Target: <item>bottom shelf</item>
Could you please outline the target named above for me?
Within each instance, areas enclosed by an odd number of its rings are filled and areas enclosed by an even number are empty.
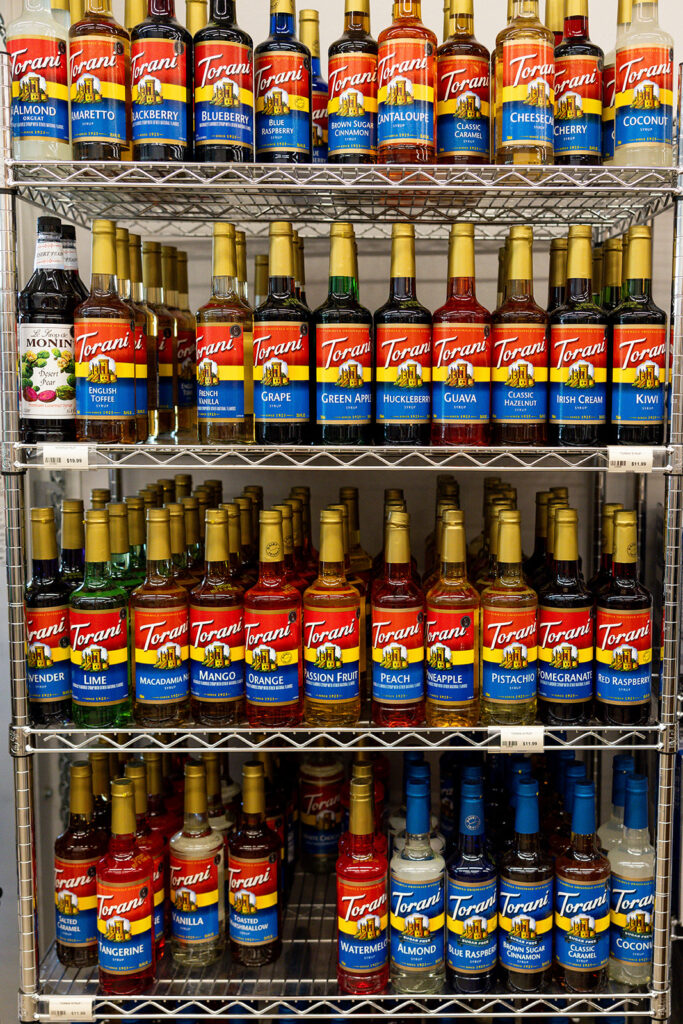
[[[556,1015],[583,1018],[606,1014],[636,1018],[651,1017],[654,997],[648,992],[620,992],[615,988],[588,996],[553,991],[539,995],[515,995],[501,991],[475,996],[458,996],[449,992],[426,996],[386,994],[375,996],[339,996],[336,975],[335,877],[299,873],[295,878],[284,918],[282,955],[275,964],[255,971],[231,963],[229,956],[205,969],[187,970],[176,965],[167,951],[160,966],[158,980],[151,993],[133,998],[104,996],[98,991],[97,968],[76,971],[62,967],[51,947],[42,965],[36,1020],[105,1019],[120,1015],[145,1020],[173,1017],[190,1020],[215,1019],[223,1015],[247,1019],[295,1017],[322,1020],[349,1016],[403,1018],[435,1017],[462,1020],[476,1016],[510,1020],[519,1014],[538,1019]],[[82,996],[84,1011],[90,1003],[91,1017],[65,1016],[65,1002]]]

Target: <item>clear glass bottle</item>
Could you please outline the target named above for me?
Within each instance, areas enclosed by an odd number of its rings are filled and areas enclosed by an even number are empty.
[[[624,816],[626,777],[635,774],[635,762],[633,756],[625,754],[619,754],[614,757],[612,764],[612,801],[610,817],[598,829],[598,836],[601,848],[608,856],[613,848],[624,838]]]

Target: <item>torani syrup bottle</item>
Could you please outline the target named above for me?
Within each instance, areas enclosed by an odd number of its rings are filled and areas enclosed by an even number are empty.
[[[602,988],[606,980],[610,945],[610,863],[600,852],[596,843],[595,786],[593,782],[580,781],[575,784],[571,828],[571,842],[568,851],[557,858],[555,866],[555,958],[556,970],[563,987],[575,992],[594,992]]]
[[[664,440],[664,424],[667,390],[666,374],[667,316],[652,300],[652,233],[648,226],[640,226],[629,229],[629,242],[624,264],[623,301],[611,312],[612,346],[612,401],[611,405],[612,441],[618,444],[662,444]]]
[[[69,720],[71,708],[71,679],[68,602],[72,588],[62,579],[59,570],[54,511],[51,507],[31,509],[31,539],[32,573],[24,592],[24,608],[26,632],[26,674],[29,717],[33,726],[45,726],[63,724]]]
[[[135,696],[134,716],[139,725],[160,726],[178,724],[186,719],[189,706],[189,630],[188,597],[186,590],[174,581],[170,545],[169,513],[167,509],[149,509],[147,513],[146,576],[144,582],[131,595],[130,604],[133,638],[133,676]]]
[[[253,357],[254,361],[254,413],[256,442],[262,444],[305,444],[308,439],[310,399],[309,338],[310,331],[309,310],[295,297],[294,282],[295,268],[293,254],[291,224],[284,222],[274,222],[270,224],[269,297],[254,313]]]
[[[636,512],[617,510],[614,515],[614,545],[612,578],[609,584],[598,590],[596,599],[595,684],[598,716],[606,724],[628,726],[643,724],[649,720],[652,679],[652,595],[639,582],[637,568],[638,547],[637,532],[637,517]]]
[[[270,33],[267,39],[256,47],[254,55],[255,151],[256,161],[266,163],[310,163],[313,157],[312,136],[312,77],[311,54],[308,48],[296,38],[295,0],[270,0]]]
[[[554,102],[555,131],[554,144],[556,164],[578,166],[600,164],[602,156],[602,135],[603,51],[588,38],[588,0],[566,0],[564,8],[564,38],[555,51]]]
[[[447,34],[437,53],[437,162],[447,164],[485,164],[490,162],[490,52],[474,37],[474,19],[473,0],[448,0]]]
[[[602,159],[604,165],[614,164],[615,140],[616,73],[616,46],[620,45],[624,34],[630,26],[632,6],[632,0],[618,0],[616,39],[616,45],[610,52],[605,54],[602,79],[602,100],[603,104],[602,123]]]
[[[546,335],[547,315],[533,299],[532,227],[516,226],[510,230],[510,248],[505,302],[492,315],[492,422],[491,441],[495,445],[545,444],[547,432],[548,352]],[[528,0],[513,0],[520,4]]]
[[[415,230],[413,224],[393,224],[389,300],[375,312],[376,418],[376,443],[382,445],[402,444],[425,445],[429,442],[431,398],[430,394],[432,319],[430,312],[416,299]]]
[[[177,405],[176,430],[178,437],[187,441],[194,440],[196,436],[197,377],[196,358],[196,325],[192,314],[181,309],[179,305],[177,268],[177,250],[175,246],[161,246],[162,279],[164,292],[164,301],[175,322],[177,370]]]
[[[130,569],[144,577],[146,565],[145,546],[145,518],[144,503],[140,497],[126,497],[124,501],[127,509],[130,550]]]
[[[393,0],[392,25],[380,33],[378,40],[378,157],[379,163],[416,164],[434,163],[436,152],[436,69],[437,36],[421,21],[421,0]]]
[[[280,861],[280,838],[265,823],[264,767],[260,761],[248,761],[242,767],[242,812],[237,826],[228,836],[229,928],[230,952],[233,962],[250,967],[259,967],[277,960],[281,950],[282,879]]]
[[[245,683],[243,590],[231,577],[229,564],[228,529],[228,512],[222,509],[207,511],[205,546],[206,571],[202,581],[190,594],[190,677],[192,718],[205,725],[224,726],[239,722],[244,718],[244,687]]]
[[[132,102],[132,155],[134,160],[151,161],[187,161],[192,159],[193,123],[193,46],[191,34],[175,18],[175,0],[148,0],[148,16],[131,32]]]
[[[537,650],[537,595],[527,584],[523,576],[520,531],[520,513],[515,510],[502,510],[499,520],[497,577],[493,584],[485,589],[481,598],[482,692],[482,718],[485,724],[532,724],[536,716]]]
[[[338,854],[338,846],[342,830],[342,791],[345,775],[343,763],[330,754],[313,752],[307,755],[299,770],[299,819],[301,823],[301,856],[303,869],[319,875],[334,872]]]
[[[57,838],[54,845],[55,891],[55,949],[60,963],[68,967],[94,966],[97,962],[98,933],[97,928],[97,903],[95,869],[107,846],[106,836],[97,827],[93,819],[93,804],[91,768],[87,761],[77,761],[70,764],[69,812],[67,828]]]
[[[167,880],[166,851],[166,840],[159,830],[152,830],[148,821],[147,770],[144,762],[131,760],[125,764],[125,776],[133,782],[136,823],[136,839],[138,848],[149,855],[153,862],[154,920],[154,932],[157,960],[163,953],[165,942],[165,893]]]
[[[115,225],[112,221],[96,219],[93,223],[92,280],[90,296],[75,310],[76,440],[94,443],[134,443],[137,436],[135,400],[135,345],[133,309],[119,298],[117,291]]]
[[[385,549],[382,575],[374,580],[371,593],[372,677],[372,721],[379,726],[418,726],[424,719],[424,656],[425,600],[423,590],[412,578],[409,533],[410,516],[404,512],[390,512],[385,530]]]
[[[328,152],[328,87],[321,73],[319,18],[318,11],[304,8],[299,15],[299,34],[301,42],[311,53],[311,75],[312,97],[311,119],[312,125],[312,163],[327,164]]]
[[[377,63],[378,45],[370,33],[370,0],[345,0],[344,30],[342,36],[329,47],[328,58],[329,97],[328,106],[328,163],[364,164],[377,162]]]
[[[142,243],[141,236],[128,232],[131,295],[130,304],[135,312],[142,312],[146,317],[143,329],[136,316],[135,342],[136,346],[136,401],[138,416],[138,431],[142,437],[144,432],[139,418],[145,405],[147,410],[147,439],[151,440],[156,439],[158,432],[158,388],[157,337],[159,329],[156,314],[147,303],[143,281]],[[146,401],[144,395],[139,392],[138,384],[144,382],[147,388]],[[144,360],[141,348],[143,337],[146,351]]]
[[[592,227],[571,225],[569,231],[566,298],[565,304],[556,309],[549,317],[549,416],[548,437],[550,444],[588,446],[604,443],[607,417],[608,318],[604,311],[593,303],[592,290],[591,242]]]
[[[131,76],[130,53],[130,37],[128,31],[115,20],[109,0],[86,0],[83,19],[72,25],[69,34],[70,87],[71,103],[71,131],[74,160],[121,160],[129,142],[131,130],[130,85]]]
[[[194,41],[195,158],[199,161],[223,163],[252,161],[254,148],[253,77],[253,43],[251,37],[236,25],[236,0],[212,0],[208,25],[197,31]]]
[[[151,342],[155,348],[157,406],[157,437],[166,438],[175,433],[176,427],[178,382],[177,375],[177,350],[176,321],[167,305],[163,287],[162,276],[161,243],[145,241],[143,245],[143,277],[147,304],[153,315],[153,320],[148,321],[148,331],[152,335]]]
[[[352,778],[350,785],[350,801],[348,841],[336,864],[337,914],[337,980],[341,993],[356,995],[368,995],[385,992],[389,976],[389,911],[387,891],[388,865],[386,857],[376,850],[373,814],[374,802],[372,782]]]
[[[206,772],[204,764],[189,763],[185,765],[184,816],[183,828],[170,839],[170,897],[172,906],[171,949],[174,961],[187,967],[203,967],[213,963],[222,956],[225,946],[226,911],[225,904],[225,853],[223,836],[210,826],[207,810]]]
[[[535,537],[533,554],[524,561],[523,567],[525,575],[532,584],[536,575],[545,568],[547,559],[548,504],[551,495],[551,491],[537,491],[535,498]]]
[[[84,581],[71,595],[69,604],[72,698],[72,716],[76,726],[89,728],[120,727],[130,720],[130,706],[128,668],[128,593],[112,574],[108,511],[89,511],[85,514],[86,528]]]
[[[105,995],[127,996],[139,994],[151,987],[156,975],[156,959],[154,925],[154,894],[153,885],[154,865],[151,857],[139,849],[137,841],[133,784],[130,779],[115,779],[111,785],[111,835],[108,851],[96,866],[99,985]]]
[[[482,445],[488,443],[491,397],[491,315],[477,300],[475,292],[474,224],[453,224],[450,231],[447,302],[433,314],[432,345],[432,417],[431,444]]]
[[[593,248],[592,261],[592,300],[595,305],[600,305],[603,285],[603,245],[599,244]]]
[[[554,47],[558,47],[561,44],[564,37],[564,0],[546,0],[545,9],[545,25],[551,31],[554,42]]]
[[[85,559],[84,505],[82,499],[63,499],[61,507],[61,546],[59,564],[59,569],[62,580],[67,584],[70,593],[83,583]]]
[[[550,252],[549,288],[547,311],[550,316],[558,307],[565,305],[566,299],[567,267],[568,238],[552,239]]]
[[[117,281],[119,297],[133,310],[135,361],[135,391],[136,439],[143,442],[148,439],[148,394],[149,388],[147,377],[150,368],[156,375],[156,366],[154,361],[149,365],[150,357],[154,352],[154,345],[148,343],[147,334],[148,318],[151,312],[148,308],[132,300],[131,268],[130,263],[130,239],[128,229],[116,227]]]
[[[622,268],[623,243],[621,238],[606,239],[603,245],[603,273],[602,292],[600,304],[608,315],[621,303],[622,277],[623,279]]]
[[[110,835],[111,819],[111,805],[109,755],[104,749],[91,752],[88,756],[88,760],[91,770],[91,776],[93,807],[93,823],[105,840],[105,849]]]
[[[178,503],[172,502],[163,506],[169,513],[170,538],[173,580],[189,593],[199,582],[201,578],[201,573],[189,568],[185,528],[185,513],[184,506]]]
[[[357,301],[357,283],[355,277],[355,240],[351,224],[337,223],[331,226],[330,238],[329,291],[326,301],[314,312],[312,319],[315,359],[317,438],[321,444],[370,444],[372,431],[372,365],[373,361],[372,340],[373,315]]]

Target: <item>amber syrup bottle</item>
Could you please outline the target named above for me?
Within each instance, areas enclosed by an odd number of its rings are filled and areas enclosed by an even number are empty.
[[[174,821],[166,806],[162,778],[162,761],[161,754],[156,752],[143,753],[143,759],[146,769],[147,791],[147,820],[150,830],[162,836],[167,843],[176,830]]]
[[[253,43],[251,37],[236,25],[236,0],[211,0],[209,23],[197,32],[194,41],[195,158],[200,162],[225,163],[253,161],[254,144],[253,77]],[[216,90],[223,90],[223,105],[215,105]],[[221,77],[228,66],[232,71],[227,81]]]
[[[344,223],[334,223],[330,230],[329,291],[326,301],[312,314],[313,347],[315,354],[315,379],[317,443],[337,445],[370,444],[372,433],[372,314],[356,300],[357,286],[355,278],[355,240],[352,225]]]
[[[592,261],[592,300],[594,304],[600,306],[601,302],[603,278],[603,247],[601,243],[593,248]]]
[[[606,982],[610,942],[610,862],[599,851],[596,834],[595,787],[593,782],[577,781],[574,790],[570,848],[555,860],[555,962],[556,972],[562,986],[574,992],[594,992],[600,990]],[[594,923],[587,936],[581,935],[580,941],[574,930],[578,921],[585,921],[588,916]]]
[[[329,47],[328,56],[329,101],[328,106],[328,162],[335,164],[362,164],[375,163],[377,158],[377,63],[378,45],[370,33],[370,0],[345,0],[344,30],[340,38]]]
[[[355,995],[369,995],[385,992],[389,979],[389,942],[388,929],[389,911],[387,890],[388,882],[388,863],[385,855],[375,849],[373,786],[371,780],[351,779],[350,788],[349,832],[336,866],[337,910],[337,980],[341,993]],[[361,946],[357,938],[361,924],[366,924],[368,939]]]
[[[71,133],[73,148],[73,159],[90,161],[121,160],[131,138],[130,61],[130,37],[128,31],[115,20],[109,0],[86,0],[83,18],[72,24],[69,33],[69,41],[71,96]],[[94,81],[93,70],[98,73]]]
[[[252,309],[239,298],[235,242],[235,230],[232,224],[216,222],[213,227],[213,266],[211,296],[208,302],[198,310],[196,348],[197,372],[197,416],[198,438],[201,444],[241,442],[246,440],[247,393],[254,384],[247,379],[247,368],[245,364],[247,336],[252,335]]]
[[[319,555],[313,544],[312,537],[311,506],[310,486],[296,486],[292,488],[290,493],[292,497],[299,497],[302,502],[303,551],[303,555],[308,568],[313,570],[317,574],[318,559]]]
[[[392,164],[427,164],[436,162],[436,57],[438,42],[437,37],[421,20],[421,0],[393,0],[392,25],[383,30],[378,37],[378,162]]]
[[[598,591],[596,601],[595,682],[597,709],[600,720],[606,724],[626,727],[644,724],[649,721],[652,679],[652,596],[638,580],[637,513],[619,510],[614,513],[614,548],[611,582]]]
[[[282,727],[300,724],[303,710],[303,673],[301,659],[301,636],[302,600],[299,591],[285,580],[284,554],[281,513],[274,511],[260,512],[259,563],[259,576],[257,584],[246,592],[244,600],[245,623],[246,707],[247,720],[252,727]]]
[[[91,511],[86,512],[86,544],[84,581],[71,595],[69,604],[72,698],[72,718],[77,727],[86,728],[120,727],[130,720],[130,706],[128,664],[128,593],[111,572],[111,556],[109,534],[109,519],[107,511]]]
[[[531,555],[524,561],[523,566],[525,576],[532,584],[536,575],[545,568],[547,557],[548,507],[551,491],[537,491],[535,498],[535,532],[534,549]]]
[[[206,571],[201,583],[190,592],[190,677],[192,718],[196,721],[207,726],[225,726],[238,723],[244,718],[244,631],[243,588],[231,577],[228,537],[228,513],[225,509],[207,510],[205,543]]]
[[[107,847],[106,835],[94,823],[91,767],[87,761],[75,761],[70,766],[69,818],[67,828],[55,841],[55,947],[58,959],[64,966],[77,968],[96,965],[97,961],[97,905],[95,868]]]
[[[370,589],[370,583],[362,576],[357,574],[351,567],[350,552],[349,510],[344,502],[328,505],[327,510],[339,512],[342,518],[342,538],[344,562],[344,572],[347,583],[355,589],[358,594],[360,602],[360,617],[359,621],[360,637],[360,686],[361,702],[364,706],[368,695],[369,683],[367,653],[371,646],[370,623],[368,608]]]
[[[79,275],[78,259],[75,226],[67,224],[61,224],[62,251],[64,262],[64,271],[67,278],[70,282],[74,291],[81,301],[88,297],[89,291]]]
[[[359,493],[356,487],[345,486],[340,488],[339,495],[340,501],[346,505],[348,513],[349,533],[349,554],[351,570],[369,585],[370,573],[372,566],[372,558],[366,550],[362,547],[361,540],[359,518]]]
[[[432,415],[431,440],[433,445],[484,445],[488,443],[491,396],[491,314],[476,300],[475,285],[474,224],[453,224],[450,231],[447,303],[434,313],[432,335]]]
[[[311,116],[312,138],[312,164],[326,164],[328,156],[328,86],[322,75],[321,66],[319,15],[317,10],[304,9],[299,12],[299,34],[301,42],[311,53],[311,81],[312,97]]]
[[[434,554],[430,549],[430,560],[432,568],[422,574],[421,581],[425,594],[436,583],[440,576],[443,527],[443,516],[446,511],[458,511],[458,516],[454,518],[452,522],[464,523],[464,514],[459,510],[456,502],[449,499],[438,499],[437,504],[435,526]]]
[[[426,718],[428,726],[436,728],[459,728],[477,724],[479,717],[479,633],[480,603],[478,593],[466,578],[465,532],[461,512],[446,509],[443,513],[440,558],[440,573],[436,582],[428,591],[426,597],[425,643],[426,647]]]
[[[437,53],[437,162],[441,164],[486,164],[490,162],[490,53],[474,36],[474,19],[473,0],[448,0],[448,10],[444,6],[446,35]]]
[[[424,640],[425,606],[424,592],[412,577],[409,535],[410,516],[404,512],[390,512],[386,526],[383,574],[373,582],[371,593],[372,671],[372,722],[381,727],[418,726],[424,721]]]
[[[135,407],[135,345],[133,309],[119,298],[117,290],[117,269],[115,235],[115,223],[107,220],[94,220],[92,227],[93,238],[92,255],[92,279],[90,296],[75,310],[76,440],[99,444],[126,444],[135,442],[137,433]]]
[[[196,366],[196,331],[194,317],[180,309],[177,284],[177,249],[173,246],[162,245],[161,250],[162,278],[164,301],[175,322],[176,345],[177,405],[176,432],[179,440],[192,441],[196,438],[197,371]]]
[[[151,161],[190,161],[193,155],[193,49],[192,36],[175,18],[175,0],[148,0],[148,16],[131,32],[132,101],[132,160]]]
[[[550,725],[583,725],[590,719],[592,707],[594,640],[593,598],[580,576],[578,560],[578,521],[576,510],[559,508],[555,515],[554,558],[553,578],[539,595],[538,634],[539,675],[538,680],[538,711],[541,721]]]
[[[549,274],[549,286],[547,312],[549,316],[557,309],[565,305],[566,301],[567,271],[567,262],[568,242],[567,238],[561,238],[551,240]]]
[[[178,399],[178,381],[176,321],[166,303],[162,280],[161,244],[157,242],[144,241],[143,246],[143,279],[147,294],[147,304],[154,315],[155,323],[147,328],[156,326],[156,352],[158,411],[157,438],[166,440],[175,434]]]
[[[612,312],[610,319],[612,331],[612,382],[611,425],[612,442],[617,444],[656,445],[664,443],[664,423],[667,389],[665,377],[667,315],[652,301],[652,233],[648,226],[630,228],[624,268],[623,300]]]
[[[190,569],[188,563],[185,529],[185,510],[183,505],[173,502],[165,506],[169,514],[170,537],[173,580],[189,593],[195,587],[202,577],[202,572]]]
[[[233,962],[250,967],[259,967],[275,961],[280,954],[282,943],[282,876],[280,860],[280,839],[265,823],[264,765],[259,761],[248,761],[242,767],[242,811],[238,825],[228,836],[229,928],[230,951]]]
[[[310,387],[309,350],[310,312],[295,296],[294,277],[295,271],[291,225],[286,222],[272,222],[270,226],[269,285],[268,300],[254,312],[254,410],[256,443],[269,445],[307,444],[309,435]]]
[[[547,439],[548,350],[546,337],[547,315],[533,299],[532,227],[514,226],[510,233],[510,249],[505,301],[492,315],[492,420],[491,443],[497,446],[545,444]]]
[[[239,564],[242,583],[245,589],[253,585],[258,577],[258,562],[256,554],[256,546],[253,541],[252,518],[249,498],[244,495],[236,496],[233,503],[238,506],[239,512]]]
[[[429,444],[431,401],[430,385],[431,365],[432,319],[429,311],[416,299],[415,230],[413,224],[393,224],[389,299],[375,314],[376,418],[376,444],[381,445],[425,445]]]
[[[564,38],[555,51],[554,103],[555,117],[554,147],[556,164],[577,166],[598,165],[602,163],[602,81],[604,57],[603,51],[588,38],[588,0],[566,0],[564,8]]]
[[[54,515],[52,507],[31,509],[32,573],[25,590],[24,603],[26,634],[26,670],[29,717],[32,724],[40,727],[64,724],[70,719],[71,703],[71,678],[68,607],[71,588],[61,577],[59,570]]]
[[[482,569],[481,574],[473,574],[475,587],[480,594],[496,580],[498,568],[498,548],[500,517],[501,511],[512,509],[512,503],[506,499],[495,500],[490,506],[487,515],[488,528],[488,542],[487,546],[488,560],[486,567]]]
[[[148,394],[147,376],[148,360],[146,331],[147,327],[147,310],[132,301],[132,294],[130,260],[129,231],[124,228],[116,227],[117,283],[119,297],[133,310],[135,357],[135,392],[136,440],[144,443],[148,438],[148,410],[147,406]]]
[[[76,383],[74,372],[74,308],[83,299],[76,294],[66,275],[62,250],[60,220],[55,217],[39,217],[37,227],[34,271],[18,299],[17,333],[21,376],[19,411],[21,440],[26,443],[74,441],[74,426]]]
[[[81,499],[63,499],[61,507],[61,545],[59,565],[59,569],[62,580],[72,592],[83,582],[85,561],[84,503]]]
[[[296,38],[295,0],[270,0],[270,33],[267,39],[256,47],[254,53],[255,160],[264,163],[311,163],[313,156],[312,131],[312,73],[311,54],[308,48]],[[288,109],[282,109],[282,92],[277,86],[284,86],[289,100]]]
[[[619,503],[605,503],[602,507],[601,515],[600,558],[598,569],[588,582],[588,588],[595,598],[601,590],[611,584],[613,573],[614,515],[619,510],[623,509],[623,505]]]
[[[145,431],[140,419],[144,407],[147,411],[147,421],[146,434],[147,440],[155,440],[158,433],[158,388],[157,337],[159,329],[156,314],[146,302],[143,281],[142,239],[138,234],[128,233],[130,280],[130,304],[136,314],[136,329],[135,333],[136,353],[136,401],[138,420],[138,431],[142,437]],[[138,319],[138,313],[144,314],[145,320],[143,326]],[[146,387],[146,399],[138,385]]]
[[[136,823],[136,839],[138,848],[151,858],[154,870],[153,877],[154,907],[154,933],[157,961],[161,958],[164,949],[166,924],[165,915],[165,891],[167,877],[165,839],[159,832],[150,828],[148,817],[147,774],[144,762],[130,760],[125,767],[125,776],[133,782]]]
[[[105,995],[128,996],[145,992],[153,983],[156,976],[156,962],[154,920],[153,862],[150,856],[138,848],[133,785],[130,779],[115,779],[111,785],[112,802],[111,835],[108,851],[97,864],[96,873],[97,888],[99,987]]]
[[[168,509],[152,508],[147,511],[147,565],[145,581],[131,595],[130,604],[133,638],[133,674],[135,698],[134,715],[138,724],[146,726],[171,726],[185,721],[189,707],[189,615],[187,591],[173,580]]]
[[[573,226],[569,228],[567,270],[566,303],[551,314],[549,320],[549,416],[548,439],[551,444],[565,446],[590,446],[604,443],[607,429],[607,380],[608,318],[604,311],[593,303],[592,293],[591,226]]]

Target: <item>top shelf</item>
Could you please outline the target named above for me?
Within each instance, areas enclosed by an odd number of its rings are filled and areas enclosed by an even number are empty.
[[[220,165],[203,164],[11,162],[9,168],[10,181],[20,198],[87,227],[92,219],[103,216],[122,222],[144,222],[146,230],[183,221],[185,237],[208,235],[212,221],[226,219],[245,227],[251,237],[267,236],[269,220],[292,219],[304,236],[327,236],[329,223],[341,220],[355,222],[359,238],[387,237],[395,220],[415,221],[418,239],[446,237],[452,221],[474,221],[479,239],[495,241],[504,235],[510,225],[531,223],[539,240],[565,235],[567,223],[593,224],[601,238],[622,233],[634,224],[647,222],[671,206],[678,191],[678,168],[447,166]]]

